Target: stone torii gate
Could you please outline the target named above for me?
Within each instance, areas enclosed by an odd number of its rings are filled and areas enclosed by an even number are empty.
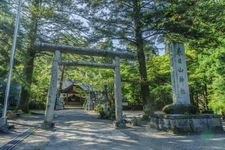
[[[102,50],[91,48],[85,48],[75,47],[64,45],[55,44],[39,43],[35,43],[35,48],[41,51],[47,51],[54,52],[53,62],[52,64],[51,79],[50,84],[47,101],[47,105],[45,113],[45,117],[43,125],[44,128],[50,128],[54,126],[53,120],[54,116],[54,108],[56,97],[57,88],[58,76],[59,65],[68,65],[87,66],[103,68],[109,68],[114,69],[114,74],[115,82],[114,80],[115,98],[115,113],[116,117],[115,126],[116,127],[120,128],[125,126],[123,122],[122,113],[122,99],[121,86],[120,65],[120,58],[128,59],[133,60],[137,58],[136,54],[132,53],[125,52],[111,51]],[[67,53],[83,55],[94,56],[107,57],[114,58],[114,64],[103,64],[87,62],[62,62],[60,56],[62,51],[62,53]]]

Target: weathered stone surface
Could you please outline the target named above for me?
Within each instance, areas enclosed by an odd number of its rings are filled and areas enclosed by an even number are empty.
[[[116,120],[117,122],[121,122],[122,119],[123,121],[122,115],[123,117],[122,106],[122,98],[121,83],[120,67],[120,59],[119,57],[115,57],[114,63],[116,67],[115,66],[114,77],[114,85],[115,93],[114,91],[115,99],[115,114]]]
[[[212,114],[208,114],[190,115],[174,114],[168,115],[170,114],[155,113],[151,118],[151,119],[150,123],[151,127],[156,128],[160,130],[164,130],[168,131],[169,130],[173,131],[175,133],[197,133],[202,132],[207,130],[218,131],[223,131],[221,117],[218,115]]]
[[[130,124],[132,126],[141,126],[142,125],[142,121],[141,118],[137,117],[134,117],[130,118],[126,118],[126,123]]]
[[[43,129],[51,129],[55,127],[55,123],[51,122],[47,122],[45,120],[41,126]]]
[[[120,120],[122,121],[114,121],[113,124],[116,129],[121,129],[126,128],[126,121],[124,120]]]
[[[184,45],[181,43],[175,42],[171,42],[169,46],[170,50],[170,54],[171,72],[171,77],[173,93],[173,104],[178,104],[189,105],[190,103],[189,89],[188,84],[188,80],[186,62]]]
[[[62,98],[61,96],[60,98],[60,93],[57,93],[56,97],[55,110],[62,110],[63,109]]]
[[[50,85],[47,99],[47,107],[46,107],[44,123],[51,123],[53,121],[54,115],[54,110],[56,98],[57,91],[58,75],[59,68],[59,64],[61,57],[60,51],[56,50],[54,54],[52,66],[51,77]],[[48,124],[45,125],[48,126]]]

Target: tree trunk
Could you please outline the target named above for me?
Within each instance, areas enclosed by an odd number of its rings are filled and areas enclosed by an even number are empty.
[[[208,94],[208,87],[206,83],[204,83],[204,93],[203,91],[205,102],[207,112],[209,110],[208,103],[209,105]]]
[[[24,67],[24,80],[25,82],[22,88],[21,95],[21,99],[19,104],[18,105],[17,110],[20,109],[22,109],[23,112],[28,113],[29,111],[29,101],[31,94],[31,88],[33,72],[34,63],[35,55],[34,44],[36,39],[37,33],[37,28],[38,18],[33,14],[31,17],[30,30],[28,34],[29,44],[26,55]],[[36,0],[32,2],[32,6],[33,4],[36,8],[37,7],[40,5],[40,1],[38,0]]]
[[[141,5],[139,0],[134,0],[134,14],[135,31],[136,47],[138,58],[139,67],[139,71],[141,79],[140,83],[141,89],[141,95],[143,103],[143,109],[146,114],[149,114],[153,112],[151,103],[150,102],[149,90],[149,86],[148,82],[146,65],[144,49],[144,44],[143,33],[142,31],[143,25],[141,21],[142,14],[141,13]]]
[[[28,52],[28,55],[26,59],[26,63],[24,67],[24,80],[26,81],[25,85],[23,85],[21,93],[21,99],[20,103],[19,108],[22,109],[23,112],[28,113],[29,111],[29,103],[31,87],[33,71],[34,63],[35,54],[31,52]]]

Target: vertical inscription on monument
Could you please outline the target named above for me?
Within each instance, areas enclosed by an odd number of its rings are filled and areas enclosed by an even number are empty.
[[[171,71],[171,76],[173,92],[173,103],[176,104],[182,104],[186,105],[190,104],[190,98],[189,93],[188,80],[186,62],[184,46],[182,43],[172,42],[170,45],[170,53]]]

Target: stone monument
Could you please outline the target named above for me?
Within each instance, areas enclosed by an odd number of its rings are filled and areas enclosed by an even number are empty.
[[[187,71],[185,54],[184,45],[181,43],[176,43],[174,42],[170,44],[170,54],[171,72],[171,76],[173,95],[173,104],[178,105],[176,104],[190,105],[190,98],[189,93],[188,80]]]
[[[194,107],[191,105],[189,93],[188,80],[186,62],[184,44],[176,42],[171,42],[169,46],[170,52],[171,74],[172,88],[173,100],[173,104],[169,105],[171,112],[167,111],[154,113],[151,117],[150,126],[162,130],[170,130],[176,133],[199,133],[210,130],[211,131],[217,131],[221,132],[223,129],[220,115],[210,114],[203,114],[197,113],[193,113],[188,109]],[[179,108],[179,111],[175,110]]]

